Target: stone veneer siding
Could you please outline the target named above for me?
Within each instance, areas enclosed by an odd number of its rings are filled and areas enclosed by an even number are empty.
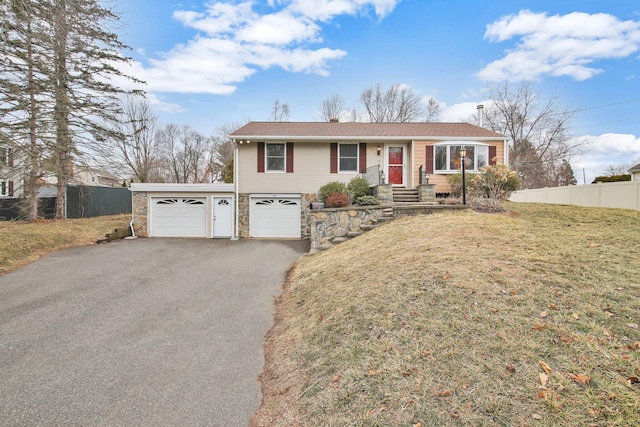
[[[373,192],[373,196],[376,197],[381,204],[392,203],[393,201],[393,188],[392,184],[380,184],[372,187]]]
[[[132,219],[136,235],[143,237],[148,237],[148,192],[132,192]]]

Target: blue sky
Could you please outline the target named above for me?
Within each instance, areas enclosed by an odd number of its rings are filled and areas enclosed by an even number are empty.
[[[422,0],[295,0],[217,1],[117,0],[116,6],[126,27],[120,30],[122,40],[133,48],[134,63],[128,72],[146,81],[150,100],[163,123],[189,124],[204,134],[214,134],[219,126],[249,120],[268,120],[275,99],[290,106],[290,121],[318,121],[318,108],[323,100],[338,92],[350,106],[357,108],[360,91],[379,83],[384,87],[396,82],[409,86],[421,98],[436,97],[443,108],[442,121],[463,121],[475,112],[475,105],[487,102],[487,87],[507,81],[533,80],[543,96],[557,96],[559,105],[578,111],[572,121],[571,135],[586,141],[585,152],[570,159],[579,182],[583,183],[583,168],[587,183],[608,165],[640,161],[640,2],[625,0],[501,1],[460,0],[453,2]]]

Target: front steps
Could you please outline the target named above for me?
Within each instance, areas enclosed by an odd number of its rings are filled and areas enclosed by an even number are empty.
[[[420,203],[419,190],[417,189],[410,189],[402,187],[393,187],[393,203]]]

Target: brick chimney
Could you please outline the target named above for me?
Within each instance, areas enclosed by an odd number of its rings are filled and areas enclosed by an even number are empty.
[[[329,121],[329,122],[334,123],[338,123],[339,121],[339,119],[337,118],[331,118]]]

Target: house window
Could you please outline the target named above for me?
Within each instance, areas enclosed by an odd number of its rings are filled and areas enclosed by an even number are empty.
[[[285,172],[285,167],[286,147],[284,143],[267,143],[266,146],[266,170],[272,172]]]
[[[6,196],[6,183],[7,182],[4,181],[0,182],[0,196]]]
[[[437,145],[435,148],[435,154],[434,158],[435,164],[434,172],[457,172],[461,170],[461,164],[460,151],[463,145]],[[488,164],[488,146],[482,145],[465,145],[466,150],[465,167],[466,171],[477,171]]]
[[[8,159],[7,160],[8,149],[0,147],[0,165],[7,165]]]
[[[358,172],[358,144],[339,144],[339,172]]]

